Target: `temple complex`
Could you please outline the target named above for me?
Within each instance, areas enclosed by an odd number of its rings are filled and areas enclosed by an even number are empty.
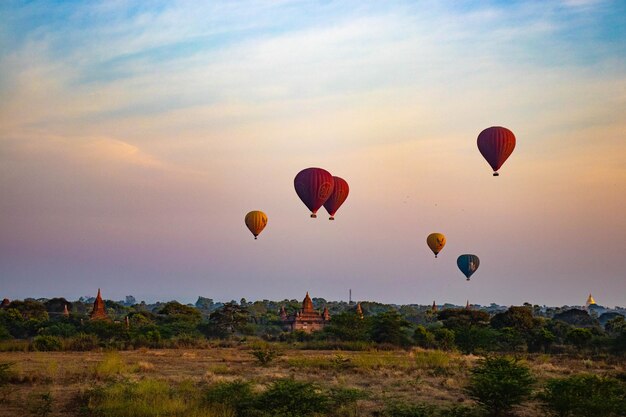
[[[280,316],[285,328],[291,331],[300,330],[309,333],[323,329],[325,325],[329,323],[330,319],[330,315],[326,306],[321,314],[317,311],[314,310],[313,304],[308,292],[307,292],[302,304],[302,309],[296,312],[295,314],[288,316],[283,306],[280,312]]]
[[[110,320],[106,312],[105,304],[102,298],[100,289],[98,289],[97,297],[94,303],[92,311],[90,314],[90,320]]]
[[[66,303],[64,306],[63,316],[68,317],[70,316],[70,314]]]

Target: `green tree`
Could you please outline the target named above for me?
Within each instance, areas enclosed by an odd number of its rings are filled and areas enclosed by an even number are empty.
[[[520,404],[531,394],[533,385],[535,381],[528,367],[510,357],[494,357],[484,358],[472,369],[469,384],[466,390],[471,397],[492,416],[502,416],[509,412],[513,406]]]
[[[326,326],[324,328],[323,332],[331,338],[334,339],[344,341],[365,341],[369,340],[369,332],[370,322],[369,320],[360,318],[357,314],[351,311],[347,311],[339,314],[333,315],[330,323]]]
[[[409,344],[409,339],[405,330],[411,325],[395,310],[391,310],[372,317],[371,338],[374,342],[381,343],[387,343],[399,346],[403,346]]]
[[[248,322],[248,312],[246,308],[240,306],[236,303],[226,303],[220,308],[211,313],[209,320],[209,325],[207,334],[210,336],[222,337],[226,337],[235,333],[243,329]]]
[[[548,381],[544,390],[538,396],[546,410],[553,415],[561,417],[599,417],[626,416],[626,384],[616,379],[588,374],[582,374],[560,379],[552,379]]]
[[[572,344],[578,348],[583,348],[589,345],[589,343],[593,337],[593,333],[589,329],[585,328],[573,328],[567,333],[566,340],[567,342]]]

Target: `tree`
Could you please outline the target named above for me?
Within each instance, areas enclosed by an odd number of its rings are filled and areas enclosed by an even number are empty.
[[[212,313],[209,318],[209,334],[218,337],[226,337],[242,329],[248,323],[248,313],[247,309],[238,305],[237,303],[229,302],[224,305],[220,308]]]
[[[625,415],[626,405],[626,384],[613,378],[587,374],[582,374],[560,379],[552,379],[548,381],[544,390],[538,396],[546,409],[554,415],[561,417],[576,416],[584,417],[613,416]]]
[[[410,323],[403,319],[401,315],[394,310],[393,310],[375,315],[372,319],[371,336],[372,340],[378,343],[388,343],[399,346],[403,346],[408,344],[409,340],[405,330],[409,327]]]
[[[427,330],[424,326],[418,325],[414,333],[413,337],[417,345],[424,348],[433,348],[437,346],[435,335],[431,332]]]
[[[350,311],[331,316],[332,320],[328,325],[324,327],[323,332],[331,338],[343,341],[365,341],[369,340],[369,328],[370,322],[369,320],[360,318],[355,312]]]
[[[578,348],[583,348],[587,346],[593,337],[593,333],[589,329],[583,328],[572,328],[568,333],[566,338],[567,342],[572,344]]]
[[[505,312],[494,315],[490,322],[492,327],[496,329],[512,328],[523,334],[527,334],[535,327],[539,324],[534,318],[533,316],[531,307],[520,307],[512,306]]]
[[[494,357],[484,358],[472,369],[469,384],[466,390],[471,397],[492,416],[496,417],[505,415],[515,405],[522,403],[531,393],[535,380],[527,366],[510,357]]]

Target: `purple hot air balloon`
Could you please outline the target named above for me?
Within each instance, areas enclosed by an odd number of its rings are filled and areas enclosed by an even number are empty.
[[[334,216],[337,211],[347,198],[349,193],[349,185],[344,179],[334,176],[334,185],[333,192],[324,204],[325,208],[330,215],[329,220],[334,220]]]
[[[334,184],[333,176],[326,170],[319,168],[308,168],[299,172],[294,179],[294,186],[297,194],[304,204],[308,207],[311,212],[311,218],[317,218],[316,214],[319,209],[327,200],[333,192]]]
[[[516,138],[512,131],[506,128],[498,126],[493,126],[482,131],[477,138],[477,144],[480,152],[490,165],[494,171],[493,176],[499,176],[497,172],[514,150],[516,143]]]

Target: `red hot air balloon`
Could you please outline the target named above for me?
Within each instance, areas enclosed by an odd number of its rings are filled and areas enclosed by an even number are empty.
[[[319,168],[308,168],[299,172],[294,179],[294,186],[297,194],[304,204],[308,207],[311,212],[311,218],[317,218],[316,213],[321,206],[325,203],[332,193],[334,186],[334,180],[332,175],[326,170]]]
[[[508,129],[503,127],[495,126],[486,129],[481,132],[477,139],[477,144],[480,152],[490,165],[494,171],[493,176],[499,176],[497,172],[514,150],[516,143],[515,135]]]
[[[329,220],[334,220],[334,216],[337,211],[347,198],[349,193],[349,186],[347,182],[343,179],[339,177],[334,177],[334,186],[333,191],[329,198],[324,204],[325,208],[330,215]]]

